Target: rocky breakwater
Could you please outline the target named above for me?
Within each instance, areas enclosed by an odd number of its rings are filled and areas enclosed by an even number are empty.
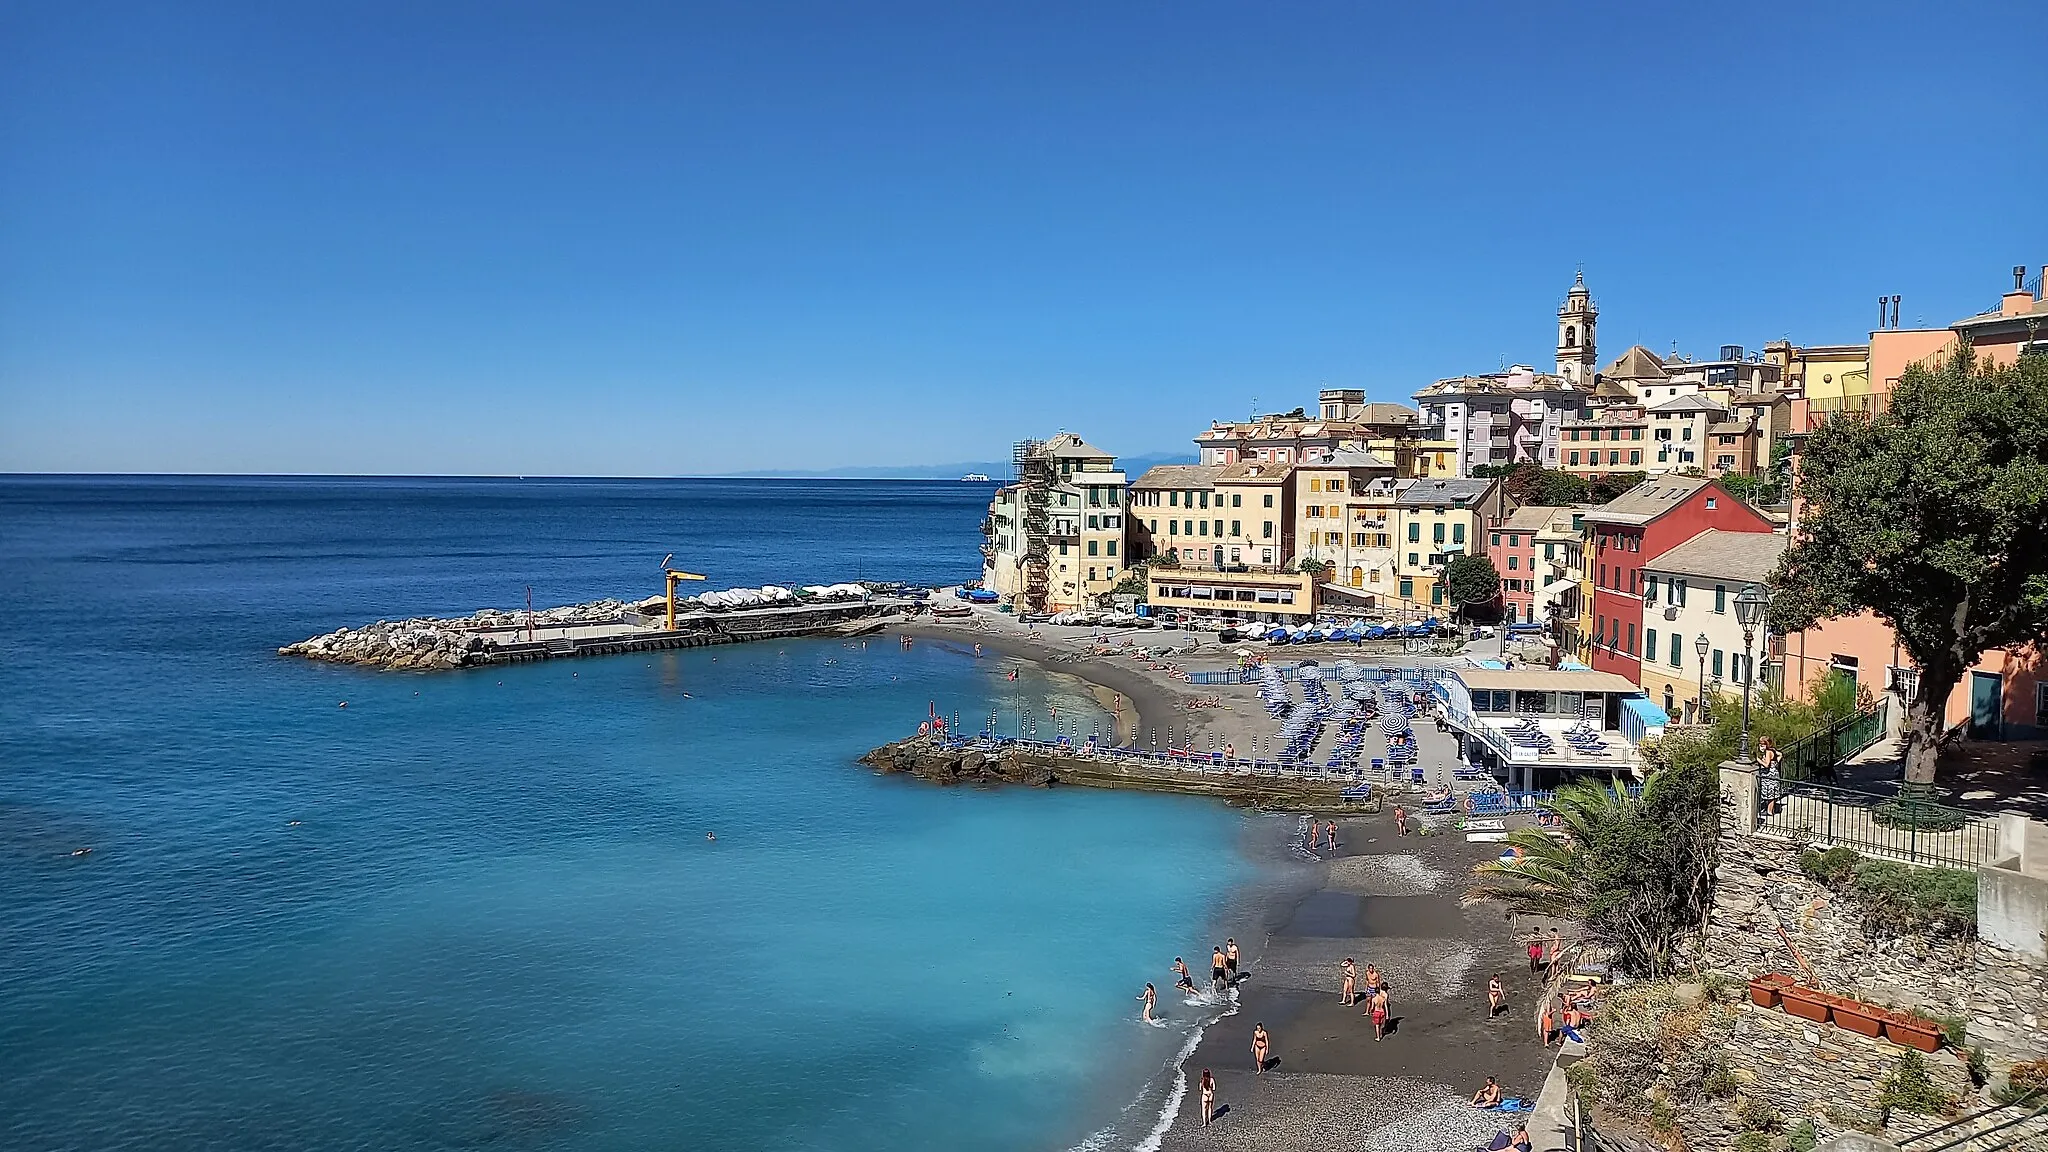
[[[929,738],[913,738],[884,745],[862,756],[860,761],[885,774],[905,773],[937,784],[1020,784],[1044,787],[1054,782],[1052,767],[1041,759],[1016,748],[993,753],[971,749],[950,748]]]
[[[480,662],[499,646],[524,642],[527,625],[540,629],[620,623],[631,606],[619,600],[602,600],[527,613],[523,610],[484,609],[466,618],[419,617],[400,621],[381,621],[359,628],[344,628],[279,648],[280,655],[398,670],[446,670]]]

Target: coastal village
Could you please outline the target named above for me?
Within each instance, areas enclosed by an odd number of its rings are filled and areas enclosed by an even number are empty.
[[[1990,1149],[2043,1147],[2048,1120],[2048,794],[2038,783],[2048,700],[2032,623],[1969,650],[1942,671],[1953,691],[1929,695],[1907,639],[1847,593],[1791,628],[1772,604],[1801,598],[1786,557],[1830,525],[1813,486],[1842,464],[1832,439],[1857,426],[1926,418],[1892,406],[1931,373],[2035,371],[2048,346],[2043,274],[2019,267],[1996,305],[1939,329],[1902,329],[1893,295],[1862,344],[1725,346],[1709,359],[1634,347],[1602,360],[1593,294],[1576,278],[1558,310],[1555,364],[1434,380],[1400,405],[1329,387],[1309,406],[1196,429],[1197,461],[1126,475],[1114,454],[1073,432],[1022,442],[984,523],[983,572],[971,618],[924,630],[1069,668],[1139,714],[1113,732],[1006,727],[996,715],[877,750],[868,763],[941,781],[1166,788],[1305,813],[1295,849],[1322,869],[1315,891],[1268,923],[1243,1006],[1263,1019],[1212,1028],[1187,1065],[1225,1064],[1162,1121],[1163,1148]],[[1375,961],[1371,989],[1400,988],[1401,1034],[1381,1036],[1323,1001],[1360,952]],[[1266,1075],[1268,1021],[1276,1017],[1287,1070]],[[1528,971],[1486,976],[1527,947]],[[1536,1039],[1494,1028],[1504,1012]],[[1249,1041],[1259,1069],[1235,1070]],[[1228,1123],[1208,1123],[1220,1092]]]

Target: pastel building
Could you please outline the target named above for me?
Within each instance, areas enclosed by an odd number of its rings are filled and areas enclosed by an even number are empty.
[[[983,524],[983,585],[1020,610],[1041,606],[1049,612],[1095,605],[1115,587],[1127,565],[1125,507],[1127,481],[1111,455],[1070,432],[1019,447],[1019,480],[997,489]]]
[[[1764,686],[1764,677],[1754,666],[1767,658],[1768,636],[1755,632],[1747,654],[1733,602],[1745,586],[1764,584],[1789,543],[1784,536],[1708,529],[1643,564],[1643,642],[1640,684],[1672,717],[1687,723],[1701,722],[1700,691],[1704,687],[1710,713],[1716,697],[1739,693],[1746,676],[1757,690]]]
[[[1459,555],[1485,552],[1482,533],[1489,516],[1504,516],[1509,509],[1498,480],[1491,479],[1440,479],[1402,481],[1394,499],[1395,601],[1398,607],[1419,612],[1452,609],[1440,579],[1443,566]]]
[[[1574,507],[1529,505],[1517,508],[1504,517],[1493,518],[1488,524],[1487,553],[1501,577],[1505,619],[1508,623],[1542,622],[1551,610],[1576,616],[1579,571],[1581,563],[1580,510]]]

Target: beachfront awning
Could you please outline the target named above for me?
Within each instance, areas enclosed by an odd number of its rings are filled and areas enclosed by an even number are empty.
[[[1568,578],[1564,578],[1546,583],[1539,591],[1540,602],[1547,604],[1556,602],[1564,592],[1578,587],[1578,581]]]

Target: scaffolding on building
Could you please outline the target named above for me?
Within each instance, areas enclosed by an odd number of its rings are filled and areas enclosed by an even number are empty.
[[[1026,611],[1041,613],[1047,611],[1049,591],[1049,503],[1051,491],[1057,480],[1052,461],[1042,440],[1025,440],[1015,443],[1013,455],[1023,522],[1023,586]]]

